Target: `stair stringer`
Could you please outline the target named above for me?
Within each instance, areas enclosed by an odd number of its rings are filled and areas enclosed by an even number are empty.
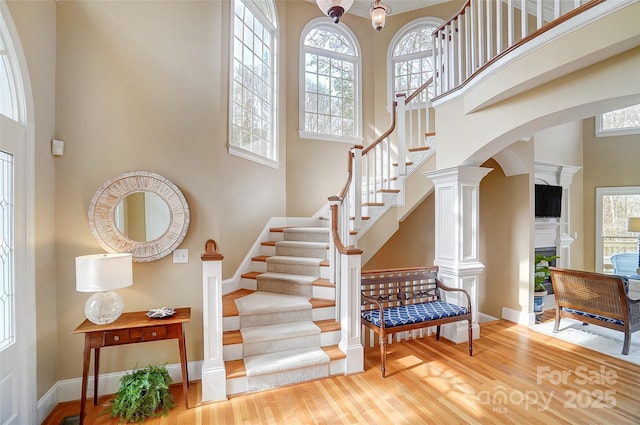
[[[400,191],[404,202],[382,207],[383,211],[373,220],[353,235],[351,243],[362,250],[362,264],[366,264],[399,228],[399,224],[411,214],[417,206],[433,192],[434,187],[432,182],[422,174],[435,169],[435,156],[431,155],[420,164],[416,165],[406,177],[401,179],[404,183]]]

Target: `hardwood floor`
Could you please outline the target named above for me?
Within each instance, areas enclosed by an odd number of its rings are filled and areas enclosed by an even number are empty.
[[[640,424],[640,366],[610,357],[531,331],[527,327],[502,320],[481,325],[481,339],[474,341],[474,356],[469,358],[466,344],[456,345],[445,340],[437,341],[432,337],[388,345],[387,378],[380,378],[379,348],[365,347],[365,372],[349,376],[338,376],[289,387],[230,398],[226,401],[199,405],[199,382],[192,383],[189,396],[192,408],[186,411],[180,385],[172,388],[178,403],[169,416],[145,421],[149,425],[278,424],[505,424]],[[64,417],[79,414],[79,401],[58,405],[43,424],[59,425]],[[94,406],[89,399],[85,424],[117,424],[118,420],[98,415],[103,408]],[[110,397],[102,397],[99,404],[107,404]]]

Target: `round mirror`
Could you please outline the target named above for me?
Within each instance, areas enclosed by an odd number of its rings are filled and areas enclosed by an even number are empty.
[[[168,204],[156,193],[145,191],[139,191],[126,196],[117,204],[114,214],[114,220],[117,228],[123,236],[134,241],[143,242],[147,242],[152,241],[160,237],[168,230],[171,217]]]
[[[116,176],[101,186],[95,194],[89,208],[89,222],[92,233],[102,247],[108,252],[131,252],[134,261],[141,262],[152,261],[166,256],[179,246],[186,235],[190,219],[188,206],[182,193],[173,183],[161,176],[150,172],[136,171]]]

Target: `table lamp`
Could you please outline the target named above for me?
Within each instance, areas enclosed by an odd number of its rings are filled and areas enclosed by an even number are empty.
[[[628,231],[630,232],[634,232],[638,233],[638,268],[636,272],[636,273],[640,274],[640,217],[629,217],[628,220]]]
[[[76,291],[81,292],[96,292],[87,299],[85,306],[85,314],[88,320],[96,324],[106,324],[114,322],[122,313],[124,306],[123,297],[112,291],[132,285],[132,255],[128,253],[116,253],[114,254],[96,254],[76,257]]]

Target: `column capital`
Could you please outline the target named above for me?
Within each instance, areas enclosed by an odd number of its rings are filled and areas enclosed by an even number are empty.
[[[456,167],[425,172],[424,174],[427,178],[431,179],[435,186],[449,183],[455,183],[478,184],[487,174],[493,170],[492,168],[469,166],[460,166]]]

